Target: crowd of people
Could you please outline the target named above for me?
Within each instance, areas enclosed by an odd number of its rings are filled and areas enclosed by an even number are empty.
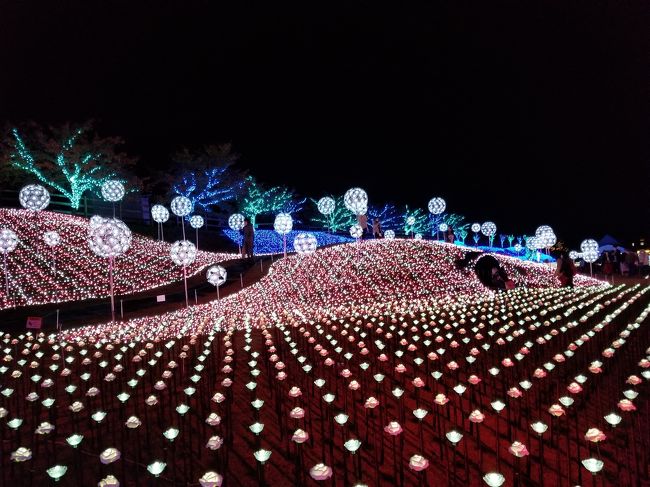
[[[594,272],[610,277],[616,275],[628,277],[643,276],[650,274],[649,256],[645,251],[635,252],[634,251],[617,249],[617,250],[602,252],[598,260],[593,264],[594,268]]]

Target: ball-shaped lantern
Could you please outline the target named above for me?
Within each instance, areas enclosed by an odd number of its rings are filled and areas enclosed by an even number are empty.
[[[204,218],[199,215],[195,215],[190,218],[189,222],[191,227],[195,229],[198,229],[204,226]]]
[[[496,224],[490,221],[486,221],[488,222],[484,222],[481,226],[481,232],[487,237],[493,237],[496,233],[497,229]]]
[[[599,247],[598,242],[592,239],[585,239],[580,246],[582,253],[582,257],[585,262],[589,263],[593,263],[598,259],[599,255]]]
[[[240,231],[244,226],[244,222],[245,218],[242,214],[236,213],[230,216],[228,220],[228,224],[230,228],[234,231]]]
[[[423,238],[422,234],[418,233],[416,233],[414,237],[415,240],[422,240]]]
[[[345,193],[344,198],[344,203],[347,209],[348,209],[357,215],[365,214],[367,210],[368,198],[366,193],[363,189],[359,188],[351,188]]]
[[[180,240],[173,243],[170,252],[170,256],[173,262],[177,265],[184,267],[191,265],[195,261],[197,253],[196,245],[186,240]]]
[[[444,199],[439,197],[435,197],[430,200],[428,204],[428,208],[431,213],[435,215],[441,214],[445,211],[446,207],[446,203]]]
[[[46,244],[51,247],[55,247],[59,245],[61,241],[61,238],[58,232],[54,231],[46,231],[43,235],[43,239]]]
[[[326,216],[332,214],[335,209],[336,204],[334,199],[330,197],[323,197],[318,201],[317,205],[318,211],[322,214]]]
[[[542,248],[541,243],[538,237],[531,237],[526,240],[526,246],[529,250],[533,251]]]
[[[22,207],[29,210],[36,211],[40,211],[46,208],[50,202],[50,195],[46,188],[40,185],[35,184],[31,184],[22,188],[19,194],[19,200]]]
[[[412,226],[415,225],[416,221],[415,217],[413,216],[409,216],[408,218],[407,216],[406,222],[408,226]]]
[[[0,253],[5,254],[13,251],[16,247],[18,243],[18,238],[16,234],[12,230],[5,228],[0,229]]]
[[[445,223],[441,223],[438,228],[439,228],[440,231],[443,232],[447,231],[449,228],[447,224]]]
[[[90,248],[96,255],[106,258],[114,258],[124,253],[130,248],[132,239],[131,231],[121,220],[114,218],[102,218],[100,223],[97,219],[97,224],[90,227],[88,235],[88,244]]]
[[[151,209],[152,219],[158,223],[165,223],[169,218],[170,214],[166,207],[159,204],[155,204]]]
[[[299,254],[309,254],[315,252],[317,245],[317,239],[313,234],[309,233],[299,233],[294,240],[294,250]]]
[[[395,237],[395,232],[392,230],[386,230],[384,233],[384,238],[387,239],[394,239]]]
[[[109,180],[102,184],[101,189],[101,193],[103,198],[107,201],[111,202],[115,202],[119,201],[124,197],[125,191],[124,185],[120,181],[114,180]]]
[[[357,224],[355,224],[350,227],[350,235],[354,238],[361,238],[363,234],[363,230],[361,226]]]
[[[573,260],[579,259],[578,258],[582,255],[578,252],[573,250],[569,252],[569,258]]]
[[[216,287],[220,286],[226,282],[227,276],[227,272],[225,268],[218,265],[213,266],[209,267],[206,274],[206,278],[209,283]]]
[[[176,216],[183,217],[189,215],[193,210],[193,205],[192,201],[188,198],[183,196],[177,196],[172,199],[171,204],[171,210]]]
[[[286,235],[292,230],[293,222],[291,215],[286,213],[280,213],[276,215],[274,223],[274,230],[278,233],[282,235]]]
[[[557,242],[557,238],[553,230],[549,225],[543,225],[538,227],[535,233],[535,235],[540,243],[542,248],[549,248],[553,246]]]
[[[521,244],[518,243],[514,245],[514,249],[517,253],[521,252],[522,248]]]
[[[473,223],[471,226],[471,230],[475,233],[481,231],[481,224],[477,223]]]

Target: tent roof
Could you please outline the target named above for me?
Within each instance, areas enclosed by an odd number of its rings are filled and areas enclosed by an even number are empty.
[[[608,234],[607,234],[601,238],[598,242],[599,246],[610,245],[616,246],[620,245],[620,241],[612,236]]]

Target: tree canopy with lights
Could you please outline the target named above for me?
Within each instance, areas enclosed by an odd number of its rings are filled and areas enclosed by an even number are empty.
[[[336,198],[333,198],[335,202],[335,206],[331,212],[325,215],[319,211],[316,216],[312,217],[312,222],[322,226],[332,232],[336,232],[349,229],[350,226],[356,223],[356,216],[346,208],[344,204],[343,195]],[[313,202],[317,207],[319,200],[312,199]]]
[[[286,187],[277,186],[266,188],[255,180],[254,176],[248,176],[245,181],[246,185],[246,189],[240,205],[241,212],[250,219],[252,225],[256,226],[256,217],[261,214],[283,213],[294,214],[300,211],[305,200],[298,200],[294,199],[294,193]]]

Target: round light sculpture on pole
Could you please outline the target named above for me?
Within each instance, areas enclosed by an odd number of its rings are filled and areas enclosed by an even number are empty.
[[[350,227],[350,234],[352,237],[356,239],[360,239],[363,233],[363,230],[361,226],[357,224],[355,224]]]
[[[202,228],[203,227],[205,222],[203,217],[199,215],[194,215],[190,218],[189,222],[191,227],[195,229],[196,235],[196,245],[197,251],[199,247],[198,242],[198,229]]]
[[[581,257],[581,255],[579,252],[575,251],[570,251],[569,254],[569,258],[573,260],[575,260]]]
[[[447,224],[445,223],[441,223],[438,227],[438,229],[442,232],[446,232],[448,229],[449,228]]]
[[[335,209],[336,204],[334,199],[330,197],[323,197],[318,201],[317,205],[318,211],[322,214],[326,216],[332,214]]]
[[[553,230],[549,225],[543,225],[538,227],[535,233],[536,238],[540,244],[540,248],[545,248],[547,249],[553,246],[557,242],[557,238]]]
[[[496,224],[490,221],[486,221],[488,222],[484,222],[481,226],[481,233],[487,237],[488,237],[490,246],[492,246],[494,237],[496,235],[497,229]]]
[[[473,223],[471,226],[471,228],[472,232],[477,233],[480,231],[481,231],[481,224],[477,223]]]
[[[292,230],[293,222],[291,215],[286,213],[280,213],[276,215],[274,222],[274,230],[279,234],[283,236],[283,241],[284,255],[286,258],[286,235]]]
[[[4,269],[5,279],[6,295],[9,296],[9,279],[7,263],[7,257],[9,253],[13,251],[16,247],[18,243],[18,237],[12,230],[5,228],[0,229],[0,251],[3,255],[4,261]]]
[[[219,287],[225,283],[227,278],[227,272],[225,268],[219,265],[214,265],[207,269],[206,278],[209,283],[216,287],[217,291],[217,296],[220,300],[219,291]]]
[[[151,208],[151,212],[153,220],[157,223],[158,229],[158,237],[160,240],[164,240],[164,232],[162,224],[168,221],[170,214],[166,207],[160,204],[156,204]]]
[[[195,261],[197,253],[196,247],[190,242],[186,240],[175,241],[170,250],[170,257],[175,264],[181,266],[183,270],[183,274],[186,300],[186,306],[189,307],[189,303],[187,285],[187,281],[186,268]]]
[[[50,204],[50,195],[46,188],[37,184],[31,184],[21,188],[19,195],[19,200],[22,207],[29,210],[36,211],[44,210]]]
[[[444,199],[439,197],[435,197],[430,200],[428,204],[428,208],[431,214],[438,215],[444,212],[446,208],[446,203]]]
[[[593,271],[592,264],[598,259],[599,255],[599,247],[598,242],[592,239],[586,239],[582,241],[580,246],[583,260],[590,264],[590,273],[593,278]]]
[[[294,249],[299,255],[303,255],[310,254],[316,251],[317,245],[317,239],[313,234],[309,233],[299,233],[294,240]]]
[[[88,244],[91,250],[98,256],[109,259],[109,281],[111,297],[111,311],[112,321],[115,321],[114,295],[113,274],[114,259],[124,253],[130,248],[132,239],[131,231],[121,220],[114,218],[100,218],[93,220],[95,224],[90,226],[88,237]]]
[[[104,183],[101,187],[101,192],[102,196],[106,201],[111,202],[116,202],[121,201],[125,194],[125,189],[123,184],[119,181],[115,180],[109,180]]]
[[[184,240],[186,239],[185,235],[184,226],[184,217],[190,214],[193,210],[193,205],[192,201],[188,198],[183,196],[177,196],[172,199],[170,207],[173,214],[181,218],[183,239]]]
[[[386,230],[384,233],[384,238],[387,239],[394,239],[395,237],[395,232],[392,230]]]
[[[368,198],[366,193],[363,189],[359,188],[351,188],[345,193],[344,198],[344,203],[347,209],[348,209],[356,215],[364,214],[367,210]]]
[[[418,233],[416,233],[414,237],[415,240],[422,240],[423,238],[422,234]]]
[[[51,248],[52,254],[52,262],[53,272],[56,276],[56,261],[55,248],[61,243],[61,238],[58,232],[54,231],[46,231],[43,235],[43,239],[46,244]]]
[[[228,224],[232,231],[240,232],[243,229],[245,217],[242,214],[236,213],[230,216],[228,220]],[[238,240],[239,251],[238,254],[241,254],[241,234]]]

